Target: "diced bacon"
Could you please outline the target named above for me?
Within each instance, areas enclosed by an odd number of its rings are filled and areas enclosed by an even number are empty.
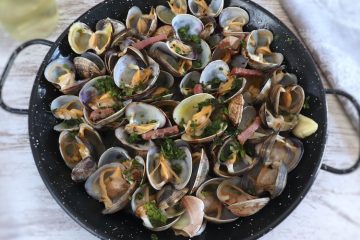
[[[233,68],[231,72],[232,75],[236,75],[242,77],[263,77],[264,75],[264,73],[258,70],[251,69],[247,69],[238,67],[237,68]]]
[[[193,90],[194,94],[203,93],[202,86],[201,84],[197,84],[195,85]]]
[[[177,125],[174,126],[166,128],[158,129],[149,131],[149,132],[142,134],[142,138],[145,140],[156,139],[163,138],[169,136],[171,136],[178,133],[179,131],[179,129]]]
[[[137,42],[134,45],[133,43],[133,47],[137,48],[139,50],[143,49],[155,43],[160,41],[168,39],[166,38],[168,37],[164,34],[160,34],[153,37],[148,38],[144,40]]]
[[[238,141],[243,145],[255,132],[260,126],[261,125],[261,121],[260,117],[256,117],[253,123],[247,128],[237,136]]]
[[[115,113],[114,109],[110,108],[106,108],[102,109],[98,109],[91,112],[89,117],[91,121],[95,122],[99,120],[104,119],[110,116]]]

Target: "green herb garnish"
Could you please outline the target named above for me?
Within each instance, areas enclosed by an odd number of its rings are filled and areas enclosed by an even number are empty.
[[[290,44],[292,44],[294,40],[293,38],[289,37],[285,40],[285,41],[289,43]]]
[[[156,234],[152,233],[151,236],[151,240],[158,240],[158,236]]]
[[[204,129],[204,130],[203,134],[200,136],[205,137],[210,136],[215,134],[219,132],[219,130],[223,128],[224,127],[224,123],[221,119],[217,119],[213,121]]]
[[[310,98],[310,96],[307,96],[305,99],[303,106],[303,109],[309,109],[310,107],[310,102],[309,104]]]
[[[171,167],[177,175],[180,175],[182,172],[182,166],[178,163],[173,163],[172,162]]]
[[[115,84],[112,78],[108,77],[107,77],[105,78],[104,78],[97,80],[94,86],[99,92],[100,94],[104,94],[109,93],[111,96],[112,97],[119,99],[123,98],[122,97],[122,94],[121,89],[118,88]]]
[[[171,139],[166,138],[161,145],[161,152],[167,160],[181,160],[185,159],[185,152],[183,149],[176,146],[174,141]]]
[[[207,85],[209,85],[213,88],[218,88],[219,86],[222,82],[219,78],[215,78],[213,79],[206,84]]]
[[[241,47],[244,48],[246,47],[246,42],[244,38],[241,42]]]
[[[145,140],[143,140],[141,136],[135,133],[131,133],[131,135],[130,133],[127,139],[127,143],[128,142],[131,144],[140,144],[145,142]]]
[[[244,158],[246,153],[244,146],[239,143],[237,141],[233,143],[226,146],[220,156],[220,161],[223,162],[227,161],[230,155],[234,153],[235,153],[242,158]]]
[[[202,62],[201,59],[197,59],[199,60],[194,60],[192,63],[194,68],[200,68],[202,66]]]
[[[144,204],[144,207],[146,211],[146,213],[152,225],[156,227],[162,226],[166,224],[167,218],[156,205],[155,202],[156,201],[152,201]]]

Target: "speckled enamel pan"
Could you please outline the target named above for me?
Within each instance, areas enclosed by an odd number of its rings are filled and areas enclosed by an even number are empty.
[[[299,83],[310,98],[310,105],[315,107],[304,110],[304,115],[311,116],[319,125],[318,132],[304,141],[304,152],[303,161],[288,175],[288,182],[282,195],[272,201],[261,211],[251,217],[241,218],[234,222],[222,225],[214,225],[210,223],[204,232],[193,239],[257,239],[275,227],[290,214],[305,196],[314,181],[320,166],[325,170],[335,173],[349,173],[359,166],[359,162],[350,169],[338,170],[321,164],[327,135],[327,117],[325,93],[338,94],[345,96],[354,102],[359,112],[359,106],[352,97],[341,91],[324,89],[313,61],[309,53],[292,32],[279,20],[267,11],[250,1],[237,1],[231,4],[226,0],[224,8],[230,5],[240,6],[249,13],[250,20],[243,31],[247,32],[255,29],[266,28],[272,31],[276,37],[272,46],[285,56],[285,64],[288,72],[296,72],[299,79]],[[143,228],[139,220],[126,209],[119,214],[109,215],[102,215],[101,211],[103,207],[101,203],[91,200],[82,185],[73,182],[69,176],[71,171],[62,161],[57,142],[59,134],[52,130],[56,122],[50,111],[48,111],[51,101],[60,95],[60,91],[55,91],[53,86],[47,82],[44,76],[44,70],[49,61],[60,55],[74,57],[67,40],[68,29],[66,29],[54,43],[46,40],[35,40],[25,43],[16,50],[5,69],[0,81],[0,91],[12,64],[13,60],[22,49],[32,44],[44,44],[51,47],[38,72],[32,91],[29,110],[11,108],[3,102],[0,94],[0,105],[7,111],[20,114],[29,114],[29,132],[30,142],[35,162],[43,181],[54,198],[63,209],[79,224],[93,234],[102,239],[135,239],[139,240],[150,239],[151,232]],[[113,0],[108,0],[98,4],[74,21],[81,21],[94,28],[97,21],[108,17],[125,21],[128,9],[135,4],[143,10],[149,9],[150,5],[167,5],[166,1],[155,0],[151,1]],[[175,237],[170,229],[164,232],[156,233],[159,239],[185,239],[181,237]],[[110,133],[104,144],[110,146],[113,141]],[[177,88],[175,96],[180,94]]]

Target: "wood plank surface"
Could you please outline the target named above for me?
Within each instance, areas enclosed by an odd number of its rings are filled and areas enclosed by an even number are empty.
[[[78,225],[58,206],[47,190],[38,173],[31,154],[28,136],[27,116],[21,116],[7,113],[0,108],[0,239],[4,240],[67,239],[87,240],[96,238]],[[289,217],[261,239],[300,239],[360,239],[360,171],[344,176],[338,176],[320,171],[312,188],[303,201]],[[357,156],[359,149],[359,143],[355,132],[339,103],[334,97],[328,97],[328,139],[324,162],[341,167],[349,166]],[[33,79],[44,56],[47,51],[47,47],[30,47],[19,56],[4,89],[6,102],[17,107],[27,107]],[[76,18],[89,8],[102,1],[99,0],[58,0],[59,14],[59,22],[56,30],[48,39],[53,40]],[[7,60],[11,53],[20,42],[15,41],[0,31],[0,71],[2,71]],[[253,0],[274,14],[294,31],[293,26],[281,7],[278,0]]]

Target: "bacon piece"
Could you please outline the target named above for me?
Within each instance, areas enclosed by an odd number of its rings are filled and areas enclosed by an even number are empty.
[[[203,93],[202,86],[201,84],[195,84],[194,89],[193,90],[194,94]]]
[[[142,134],[142,138],[145,140],[156,139],[162,138],[176,134],[179,132],[179,129],[177,125],[174,126],[160,129],[158,129],[149,131],[149,132]]]
[[[160,41],[168,39],[166,38],[168,37],[164,34],[160,34],[153,37],[148,38],[144,40],[137,42],[133,44],[133,47],[137,48],[139,50],[146,48],[146,47],[151,45],[155,43]]]
[[[112,108],[106,108],[102,109],[97,109],[91,112],[89,117],[91,121],[95,122],[99,120],[104,119],[110,116],[115,113],[114,109]]]
[[[238,141],[243,145],[255,132],[260,126],[261,125],[261,121],[260,117],[256,117],[253,123],[247,128],[237,136]]]
[[[232,75],[237,75],[243,77],[264,77],[264,73],[258,70],[251,69],[247,69],[238,67],[237,68],[233,68],[231,72]]]

